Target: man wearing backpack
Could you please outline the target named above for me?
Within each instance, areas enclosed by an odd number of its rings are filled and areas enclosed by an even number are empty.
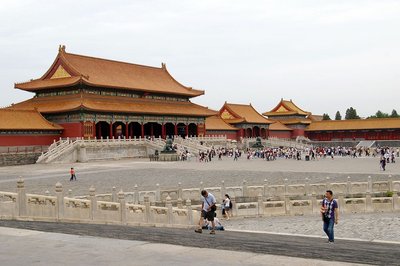
[[[337,202],[333,197],[333,193],[331,190],[327,190],[325,196],[325,197],[322,202],[321,210],[321,214],[323,222],[323,229],[326,234],[327,234],[329,243],[334,243],[334,224],[338,224],[338,206]]]
[[[215,224],[214,220],[216,208],[216,200],[214,196],[210,193],[209,194],[206,190],[202,190],[201,192],[202,198],[202,207],[201,216],[199,221],[199,225],[198,229],[195,230],[196,233],[202,233],[202,226],[204,219],[206,219],[211,222],[212,226],[212,231],[211,229],[210,234],[215,234]]]

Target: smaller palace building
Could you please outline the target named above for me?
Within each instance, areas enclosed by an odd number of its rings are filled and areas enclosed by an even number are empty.
[[[261,115],[255,110],[251,104],[247,105],[241,104],[234,104],[225,102],[219,112],[220,117],[227,123],[239,129],[237,137],[240,139],[241,138],[258,137],[267,138],[269,134],[269,125],[273,123],[273,121],[269,120]]]
[[[400,118],[365,119],[337,120],[322,120],[322,116],[314,115],[310,112],[305,111],[294,104],[292,100],[289,101],[281,99],[277,106],[270,111],[264,113],[269,119],[277,121],[292,129],[291,139],[300,136],[304,136],[314,141],[347,141],[351,140],[355,141],[368,140],[400,140]],[[287,132],[284,134],[287,136]]]

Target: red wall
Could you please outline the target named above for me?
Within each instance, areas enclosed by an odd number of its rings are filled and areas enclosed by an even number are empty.
[[[299,129],[295,128],[294,130],[293,128],[292,134],[292,138],[296,138],[298,136],[303,136],[305,135],[304,131],[305,133],[304,129]]]
[[[59,125],[63,127],[64,128],[63,132],[61,136],[63,138],[72,137],[70,138],[77,137],[83,137],[83,126],[81,122],[76,122],[72,123],[60,123]]]
[[[269,132],[269,136],[271,137],[284,138],[289,138],[289,140],[292,136],[292,132],[288,130],[282,131],[278,131],[270,130]]]
[[[207,130],[206,132],[206,136],[219,135],[227,135],[225,136],[229,139],[236,140],[238,139],[238,136],[237,131],[218,131],[214,132],[210,130]]]
[[[0,146],[27,146],[44,145],[48,145],[52,144],[54,140],[59,140],[60,136],[59,134],[55,135],[24,135],[4,136],[0,136]]]

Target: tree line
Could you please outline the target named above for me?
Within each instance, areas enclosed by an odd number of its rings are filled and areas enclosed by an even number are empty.
[[[366,118],[368,119],[373,118],[398,118],[400,117],[396,110],[394,108],[391,113],[392,114],[385,113],[379,110],[373,115],[370,116]],[[360,119],[355,108],[351,107],[346,110],[344,120],[359,119]],[[342,116],[340,112],[341,111],[337,111],[335,115],[335,119],[333,120],[342,120]],[[332,120],[328,114],[324,112],[322,120]]]

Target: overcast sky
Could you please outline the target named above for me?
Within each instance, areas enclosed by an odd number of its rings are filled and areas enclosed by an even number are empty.
[[[279,0],[250,1],[219,0],[175,1],[159,0],[133,1],[82,1],[0,0],[0,107],[31,98],[33,94],[14,89],[14,83],[41,77],[52,63],[58,51],[58,44],[65,44],[67,52],[154,66],[159,66],[165,62],[169,71],[179,82],[197,89],[205,90],[205,95],[196,98],[191,101],[218,110],[225,101],[233,103],[251,103],[260,112],[270,111],[282,98],[292,100],[300,107],[315,114],[327,113],[333,118],[338,109],[344,117],[345,110],[352,105],[362,117],[374,114],[378,109],[390,113],[393,108],[400,112],[400,1],[369,0],[295,0],[291,1]]]

